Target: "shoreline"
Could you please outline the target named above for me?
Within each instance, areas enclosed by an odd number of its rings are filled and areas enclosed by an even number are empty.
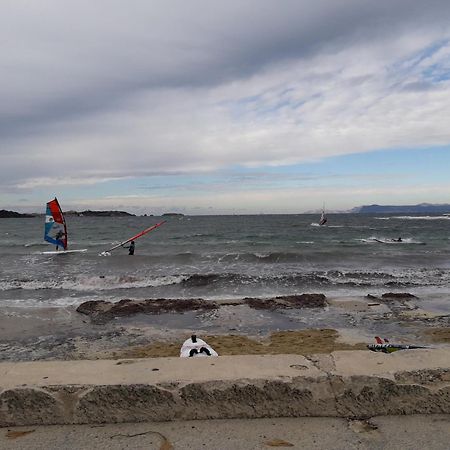
[[[0,315],[0,427],[57,425],[92,424],[155,421],[258,419],[264,417],[348,417],[356,427],[363,427],[369,417],[420,414],[450,414],[448,395],[450,387],[450,336],[449,316],[426,309],[427,301],[406,292],[376,297],[366,296],[329,298],[302,296],[217,301],[213,308],[202,308],[202,303],[188,302],[179,310],[178,302],[161,302],[161,309],[156,308],[157,300],[128,300],[120,304],[90,303],[83,314],[72,308],[1,308]],[[219,358],[178,358],[181,345],[193,333],[207,341],[219,354]],[[371,352],[367,348],[375,335],[389,337],[392,343],[425,344],[433,348],[401,351],[389,354]],[[107,313],[105,321],[91,315],[92,311]]]
[[[189,303],[195,308],[185,308],[185,298],[177,301],[184,304],[182,309],[174,312],[165,305],[161,310],[154,309],[159,300],[148,300],[150,311],[141,312],[142,300],[128,301],[124,303],[128,310],[117,315],[112,314],[105,320],[92,320],[92,315],[78,313],[75,307],[51,308],[25,308],[3,307],[0,311],[0,361],[104,359],[114,359],[120,357],[153,357],[176,356],[183,341],[193,333],[205,339],[223,355],[250,354],[297,354],[328,353],[336,350],[361,349],[374,342],[374,336],[380,336],[396,343],[431,345],[437,347],[448,345],[450,341],[450,316],[427,308],[427,300],[404,294],[381,298],[363,296],[326,298],[323,305],[305,303],[305,299],[314,297],[293,296],[259,300],[252,303],[248,299],[226,300],[216,300],[214,308],[197,308],[198,304]],[[102,308],[111,307],[104,302],[98,302]]]

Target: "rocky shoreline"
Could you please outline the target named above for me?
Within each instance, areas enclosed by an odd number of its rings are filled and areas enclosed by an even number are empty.
[[[324,294],[300,294],[302,295],[280,296],[266,299],[262,298],[244,298],[240,300],[228,301],[213,301],[200,298],[176,299],[154,299],[138,300],[124,299],[118,302],[96,301],[88,301],[83,303],[77,307],[76,311],[82,314],[88,315],[93,323],[104,323],[118,317],[129,316],[140,314],[182,313],[190,311],[207,311],[216,310],[222,306],[226,306],[247,305],[251,308],[265,310],[273,310],[289,308],[318,308],[327,306],[326,297]]]
[[[450,315],[427,308],[427,300],[408,293],[387,293],[378,296],[340,297],[327,297],[322,294],[307,294],[267,298],[220,299],[125,299],[116,303],[101,301],[84,302],[77,307],[53,308],[21,308],[3,307],[0,312],[0,361],[60,360],[87,359],[114,359],[120,357],[151,357],[176,356],[183,341],[193,333],[205,337],[221,355],[280,353],[312,354],[347,349],[362,349],[374,342],[374,336],[383,336],[395,343],[443,346],[450,342]]]
[[[352,297],[328,297],[322,294],[307,294],[265,298],[219,299],[124,299],[120,302],[90,301],[68,308],[1,308],[0,320],[0,426],[128,422],[172,420],[323,416],[363,419],[376,415],[417,414],[450,414],[448,397],[450,377],[450,315],[426,309],[427,301],[416,294],[387,292],[383,294]],[[220,358],[179,358],[180,345],[192,333],[200,335],[219,353]],[[367,346],[377,334],[399,343],[426,344],[428,349],[398,351],[392,354],[369,352]]]

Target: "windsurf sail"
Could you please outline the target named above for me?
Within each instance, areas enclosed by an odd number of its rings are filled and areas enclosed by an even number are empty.
[[[388,353],[392,353],[400,350],[415,349],[425,349],[430,347],[414,345],[396,344],[392,344],[386,339],[382,339],[378,336],[375,336],[376,344],[371,344],[367,345],[367,348],[372,351],[379,352]]]
[[[54,200],[49,201],[46,205],[45,228],[44,240],[64,249],[67,250],[68,240],[67,229],[65,219],[62,211],[58,201],[55,197]]]
[[[327,220],[327,218],[325,214],[325,207],[323,206],[321,217],[319,221],[319,225],[321,225],[321,226],[326,224]]]
[[[156,224],[144,230],[137,234],[122,242],[107,250],[107,252],[110,252],[124,245],[141,237],[157,228],[165,223],[167,221],[163,221],[161,222]]]

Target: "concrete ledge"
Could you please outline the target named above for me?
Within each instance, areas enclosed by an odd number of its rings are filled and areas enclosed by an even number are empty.
[[[361,418],[379,415],[450,413],[450,349],[400,351],[389,355],[364,351],[345,351],[324,355],[316,355],[308,358],[297,355],[233,356],[188,359],[170,358],[121,360],[0,363],[0,426],[56,424],[104,423],[203,419],[320,416]]]

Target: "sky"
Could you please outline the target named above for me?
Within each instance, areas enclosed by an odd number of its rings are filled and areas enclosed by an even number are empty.
[[[121,209],[140,214],[175,212],[191,214],[299,213],[321,209],[342,210],[365,204],[450,203],[450,2],[446,0],[313,0],[180,1],[116,0],[1,0],[0,13],[0,209],[39,213],[49,199],[57,196],[64,209]]]

